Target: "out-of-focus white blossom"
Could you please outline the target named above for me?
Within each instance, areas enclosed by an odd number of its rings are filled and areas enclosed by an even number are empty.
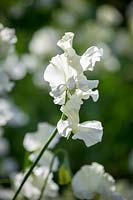
[[[30,52],[36,55],[37,56],[44,58],[50,55],[51,55],[55,54],[56,50],[57,49],[55,44],[56,44],[58,38],[58,34],[54,29],[47,27],[48,28],[43,28],[39,30],[34,34],[29,46]]]
[[[122,21],[122,16],[118,10],[114,7],[110,5],[103,5],[99,7],[98,7],[97,11],[96,15],[97,13],[97,19],[102,23],[106,25],[119,25]]]
[[[10,92],[12,89],[14,85],[15,84],[11,81],[10,80],[8,75],[1,69],[0,72],[0,94],[2,94],[6,92]]]
[[[17,54],[13,53],[9,55],[5,61],[2,66],[5,71],[12,80],[19,80],[23,78],[24,78],[25,74],[26,76],[27,71],[26,66],[22,62],[18,56]]]
[[[130,57],[132,58],[133,52],[133,47],[132,49],[133,43],[133,41],[131,36],[125,29],[121,29],[120,32],[119,30],[115,36],[115,38],[113,44],[114,45],[112,45],[115,51],[118,55]]]
[[[15,35],[15,30],[10,28],[4,27],[1,23],[0,25],[0,59],[7,58],[5,57],[9,54],[8,53],[12,51],[14,46],[12,46],[16,43],[17,39]]]
[[[55,156],[54,155],[51,151],[48,150],[47,149],[41,158],[38,163],[40,166],[44,166],[49,168],[53,159],[54,158],[54,162],[52,167],[52,171],[57,171],[59,163],[58,159],[53,157]],[[41,151],[37,151],[32,153],[29,155],[29,160],[33,162],[35,161],[37,157],[40,152]]]
[[[28,115],[24,112],[17,106],[15,105],[11,102],[10,101],[11,105],[11,107],[12,117],[10,121],[9,119],[9,125],[11,126],[15,126],[15,127],[19,126],[23,126],[27,124],[29,120],[29,119]]]
[[[103,166],[97,163],[92,163],[92,165],[86,165],[81,168],[74,176],[72,182],[72,186],[73,192],[76,197],[80,199],[92,199],[94,198],[96,194],[100,194],[104,196],[109,196],[111,191],[111,194],[114,190],[115,192],[115,181],[112,176],[107,173],[105,173],[104,168]]]
[[[11,111],[11,107],[9,102],[5,99],[0,98],[0,126],[6,125],[6,124],[13,116],[12,112]]]
[[[89,20],[89,21],[85,23],[80,26],[79,27],[76,33],[76,37],[78,42],[78,44],[80,48],[82,47],[87,48],[89,44],[90,45],[94,44],[98,46],[101,41],[106,43],[111,42],[112,42],[112,40],[115,34],[114,29],[113,31],[112,27],[108,26],[103,26],[105,25],[100,24],[93,20]]]
[[[100,64],[101,68],[103,68],[108,71],[110,72],[114,72],[119,70],[120,68],[120,63],[118,59],[112,51],[109,46],[104,43],[102,43],[103,49],[104,49],[104,53],[103,58]]]
[[[24,54],[23,56],[22,54],[21,60],[23,64],[26,68],[29,73],[33,73],[36,72],[36,71],[40,66],[41,65],[40,60],[37,58],[38,57],[32,54]]]
[[[38,199],[43,185],[46,178],[49,172],[49,168],[45,167],[36,167],[33,171],[33,173],[28,180],[27,180],[20,193],[20,197],[23,199],[24,196],[30,200],[32,198],[34,200]],[[52,180],[53,176],[52,173],[51,173],[48,178],[46,186],[43,197],[47,199],[48,198],[53,198],[57,197],[58,193],[58,189],[59,189],[57,184]],[[23,174],[21,173],[14,175],[14,177],[12,177],[14,186],[16,188],[18,188],[23,178]]]
[[[46,122],[43,122],[38,124],[38,128],[36,132],[31,133],[27,133],[25,136],[23,143],[25,149],[30,152],[36,151],[42,148],[45,142],[46,142],[50,135],[53,131],[55,127]],[[57,144],[59,140],[59,136],[57,135],[52,141],[49,146],[49,148],[54,148],[56,144]]]

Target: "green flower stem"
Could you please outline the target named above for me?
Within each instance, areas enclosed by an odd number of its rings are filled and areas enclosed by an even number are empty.
[[[46,143],[42,149],[38,156],[34,162],[31,166],[27,173],[25,175],[21,183],[14,196],[12,199],[12,200],[16,200],[16,199],[24,184],[32,172],[34,168],[37,164],[40,159],[50,143],[53,139],[57,133],[57,128],[55,128],[55,129],[48,139]]]
[[[39,200],[41,200],[43,196],[47,183],[49,176],[52,171],[52,166],[53,168],[54,161],[57,155],[61,153],[62,155],[63,153],[64,157],[68,157],[67,152],[65,150],[61,149],[60,149],[56,151],[51,162],[49,171],[43,185],[41,191],[40,195],[38,199]]]

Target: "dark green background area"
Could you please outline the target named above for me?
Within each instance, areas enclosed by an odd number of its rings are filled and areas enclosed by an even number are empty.
[[[129,154],[133,148],[133,133],[132,135],[133,126],[133,67],[130,59],[125,57],[119,58],[121,62],[121,69],[115,73],[111,73],[104,70],[99,73],[101,74],[97,74],[93,77],[100,80],[99,89],[100,96],[99,101],[95,103],[90,99],[84,103],[80,112],[81,121],[95,119],[102,122],[104,129],[104,133],[102,142],[89,148],[86,147],[82,141],[67,140],[62,138],[57,147],[63,147],[68,151],[71,165],[73,172],[77,171],[83,164],[87,164],[93,162],[98,162],[104,165],[106,170],[112,174],[116,178],[126,178],[132,181],[133,175],[129,170],[128,164]],[[58,106],[54,105],[52,98],[51,98],[46,90],[39,89],[33,85],[31,75],[27,75],[24,79],[16,82],[16,85],[12,92],[9,94],[16,104],[30,116],[30,121],[25,127],[17,128],[13,128],[8,125],[5,129],[5,133],[11,145],[11,150],[10,154],[18,161],[20,169],[22,168],[24,159],[23,138],[25,133],[35,131],[39,122],[47,121],[55,125],[59,119],[61,114]],[[51,26],[57,28],[62,29],[62,32],[67,31],[62,27],[53,19],[53,15],[56,10],[63,9],[62,1],[56,0],[51,7],[44,7],[38,8],[36,5],[37,1],[0,0],[0,20],[4,25],[15,28],[18,39],[16,47],[19,54],[28,52],[28,44],[34,32],[44,26]],[[79,25],[88,20],[88,15],[90,20],[91,19],[95,18],[95,11],[98,6],[106,3],[114,6],[119,9],[124,18],[123,22],[121,26],[125,27],[127,26],[126,22],[125,11],[130,1],[112,0],[105,1],[91,0],[86,2],[91,3],[93,9],[91,13],[84,13],[84,15],[78,17],[78,21],[76,25],[69,30],[74,32],[75,28],[77,29]],[[16,5],[21,11],[21,15],[16,16],[11,12],[11,8]],[[80,52],[80,47],[78,46],[77,52]],[[84,49],[83,45],[81,49]]]

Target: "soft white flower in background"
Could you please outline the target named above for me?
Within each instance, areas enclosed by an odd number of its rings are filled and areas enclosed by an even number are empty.
[[[25,137],[24,138],[23,144],[25,149],[30,152],[33,152],[41,149],[49,137],[51,133],[55,128],[55,127],[46,122],[41,122],[43,123],[39,123],[38,126],[37,131],[30,133],[26,133]],[[48,147],[48,148],[52,148],[51,149],[55,147],[55,145],[59,142],[59,138],[60,138],[58,134],[52,141]]]
[[[15,84],[11,81],[10,80],[8,75],[1,69],[0,70],[0,94],[2,94],[6,92],[10,92],[12,89],[14,85]]]
[[[54,157],[54,161],[52,168],[52,171],[57,171],[59,165],[59,161],[56,157],[55,159],[54,156],[54,154],[50,151],[48,150],[47,149],[41,158],[38,163],[40,166],[44,166],[49,168],[53,159]],[[40,151],[36,151],[36,152],[30,154],[29,156],[29,160],[33,162],[34,162],[38,155]]]
[[[58,39],[58,35],[57,31],[52,28],[48,27],[44,27],[46,28],[43,28],[39,30],[34,34],[32,39],[31,40],[29,45],[29,49],[31,53],[36,55],[37,56],[44,58],[46,56],[52,55],[55,54],[56,50],[57,50],[56,45],[55,45]]]
[[[107,196],[111,194],[109,193],[115,191],[115,181],[112,176],[107,173],[105,173],[104,168],[103,166],[97,163],[93,163],[90,165],[86,165],[81,168],[74,176],[72,180],[72,186],[73,192],[76,197],[80,199],[92,199],[94,198],[96,194],[100,194],[104,196],[104,195]]]
[[[104,50],[104,53],[103,58],[100,64],[99,63],[100,67],[98,68],[102,69],[100,68],[104,69],[103,68],[110,72],[114,72],[120,70],[121,64],[120,66],[120,62],[116,56],[113,52],[109,47],[107,44],[103,43],[101,44]]]
[[[11,109],[10,102],[5,99],[1,98],[0,99],[0,126],[6,125],[6,124],[10,119],[11,121],[11,119],[13,116]]]
[[[8,124],[13,127],[17,127],[26,125],[29,121],[29,116],[16,105],[12,102],[10,102],[11,107],[12,117],[9,121]]]
[[[27,72],[26,66],[22,63],[18,55],[14,52],[15,53],[10,54],[2,65],[2,66],[4,70],[12,80],[19,80],[24,78]]]
[[[98,20],[102,23],[109,26],[110,25],[119,25],[122,21],[122,16],[118,10],[114,7],[110,5],[101,5],[103,6],[99,6],[96,13],[97,17]]]
[[[104,26],[100,24],[96,21],[92,20],[90,20],[85,23],[81,24],[76,32],[76,39],[80,48],[82,47],[87,48],[89,44],[90,45],[94,44],[94,40],[95,42],[95,44],[98,45],[101,41],[107,43],[112,42],[112,40],[114,36],[115,33],[113,28],[109,26]]]
[[[43,185],[46,178],[49,172],[49,168],[42,166],[44,167],[37,167],[34,169],[32,174],[28,180],[27,180],[20,193],[21,197],[21,198],[25,197],[29,199],[31,199],[31,198],[35,200],[38,199],[41,191],[42,185]],[[44,198],[53,198],[57,197],[58,193],[58,189],[59,189],[57,184],[52,180],[53,176],[52,173],[51,173],[48,178],[47,184],[44,193]],[[12,178],[13,181],[12,181],[15,188],[18,188],[23,178],[23,174],[21,173],[14,175]]]
[[[36,74],[36,70],[41,66],[39,65],[43,65],[42,64],[40,60],[36,55],[32,54],[23,54],[21,57],[21,61],[26,68],[29,73],[34,73],[35,72]]]
[[[13,51],[14,44],[17,42],[17,39],[15,35],[15,30],[10,28],[4,27],[1,23],[0,25],[0,59],[6,58],[7,55],[12,51]]]
[[[121,56],[126,56],[132,58],[133,52],[133,47],[132,49],[133,43],[133,42],[132,38],[130,34],[127,30],[123,28],[124,29],[120,29],[115,36],[115,37],[114,41],[112,45],[114,49],[114,50],[116,53],[117,54]]]

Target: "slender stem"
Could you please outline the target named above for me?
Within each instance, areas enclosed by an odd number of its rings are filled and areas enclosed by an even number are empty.
[[[63,155],[67,157],[67,153],[65,150],[61,149],[60,149],[56,151],[51,162],[50,166],[49,171],[43,185],[41,191],[40,195],[38,199],[39,200],[41,200],[43,196],[45,190],[45,186],[46,187],[49,176],[52,171],[52,166],[53,168],[54,161],[57,155],[60,153],[65,154]]]
[[[30,175],[34,168],[37,164],[40,159],[50,143],[57,133],[57,128],[55,128],[55,129],[48,139],[46,143],[42,149],[38,156],[34,162],[31,166],[27,173],[25,175],[21,183],[21,185],[20,185],[12,199],[12,200],[16,200],[16,199],[24,184]]]
[[[54,156],[51,162],[49,171],[47,175],[45,180],[44,181],[41,191],[40,195],[38,199],[39,200],[41,200],[43,196],[45,190],[45,186],[46,187],[49,176],[52,170],[53,165],[54,161],[54,160],[56,156]]]

